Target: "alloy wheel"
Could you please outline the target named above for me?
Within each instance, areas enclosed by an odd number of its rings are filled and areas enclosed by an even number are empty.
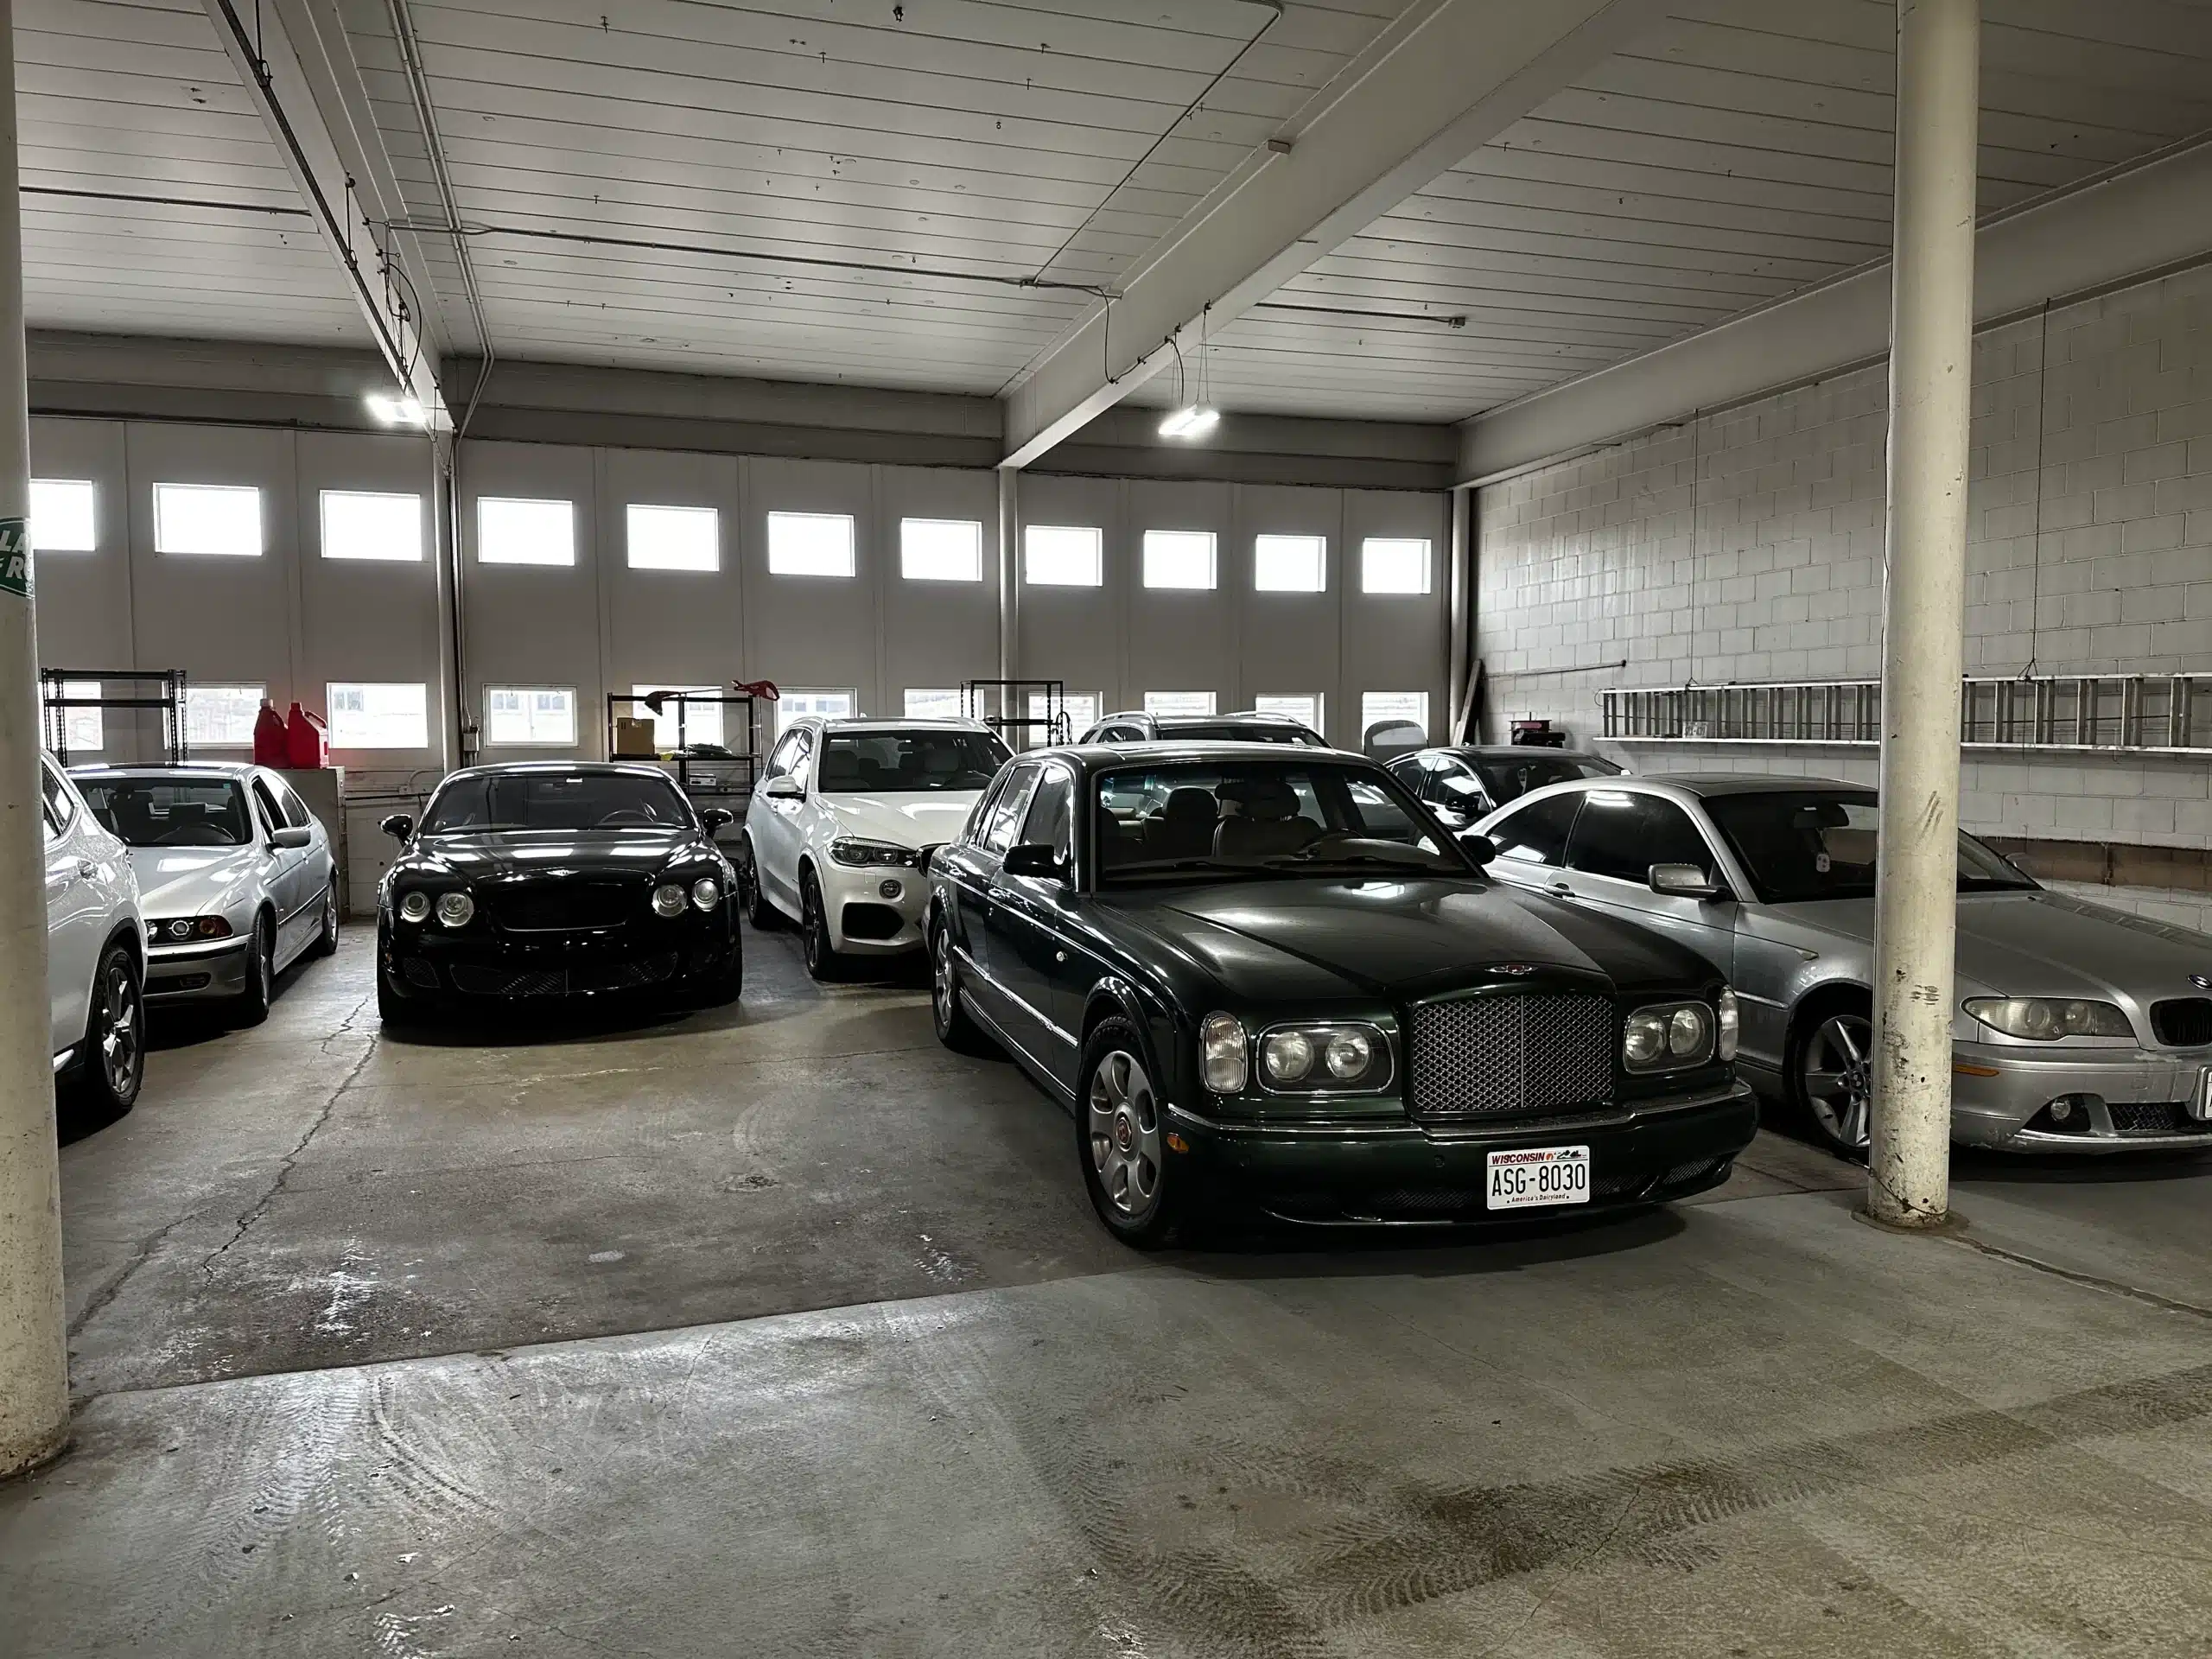
[[[275,938],[273,926],[264,926],[261,931],[261,948],[257,953],[257,970],[261,999],[264,1006],[273,1001],[274,989],[274,972],[273,961]]]
[[[128,963],[119,953],[110,961],[102,988],[100,1024],[97,1039],[104,1079],[111,1096],[128,1103],[134,1091],[143,1047],[139,1026],[140,1004],[137,985]]]
[[[957,991],[954,981],[950,944],[947,930],[941,925],[932,932],[931,969],[933,1009],[940,1034],[951,1029],[957,1012]]]
[[[1820,1128],[1837,1145],[1857,1151],[1869,1144],[1872,1079],[1872,1021],[1860,1014],[1847,1013],[1831,1015],[1818,1027],[1805,1045],[1800,1069],[1804,1097]]]
[[[1141,1221],[1159,1202],[1163,1162],[1158,1106],[1152,1086],[1141,1062],[1127,1051],[1108,1052],[1093,1072],[1087,1103],[1087,1128],[1093,1165],[1104,1193],[1119,1215]]]

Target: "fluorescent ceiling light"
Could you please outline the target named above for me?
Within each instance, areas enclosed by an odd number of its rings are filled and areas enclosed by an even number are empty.
[[[394,397],[372,393],[365,399],[368,409],[373,416],[384,424],[423,427],[425,423],[425,412],[419,400],[410,396]]]
[[[1158,429],[1162,436],[1197,439],[1211,431],[1219,420],[1219,411],[1207,404],[1191,404],[1173,412],[1163,420]]]

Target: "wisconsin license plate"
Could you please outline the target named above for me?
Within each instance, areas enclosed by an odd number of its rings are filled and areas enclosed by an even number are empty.
[[[1567,1146],[1489,1152],[1487,1158],[1486,1206],[1491,1211],[1588,1203],[1591,1196],[1588,1146]]]

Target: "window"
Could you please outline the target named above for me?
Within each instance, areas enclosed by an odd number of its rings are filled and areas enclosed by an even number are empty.
[[[1051,848],[1064,864],[1072,859],[1072,782],[1065,768],[1054,766],[1046,767],[1019,837],[1021,843],[1043,845]]]
[[[629,568],[709,572],[719,569],[719,513],[715,508],[629,504],[626,510],[626,559]]]
[[[428,747],[427,688],[423,683],[334,683],[327,686],[331,743],[334,750],[416,749]]]
[[[854,714],[856,697],[853,690],[784,688],[780,700],[775,704],[778,732],[782,733],[793,721],[810,715],[835,718],[850,717]]]
[[[190,748],[251,748],[256,723],[267,690],[263,684],[190,684],[187,687],[184,716],[186,741]]]
[[[817,786],[823,794],[869,794],[970,791],[986,788],[1010,753],[995,735],[970,729],[921,728],[904,731],[875,728],[837,729],[826,734],[818,762]]]
[[[1253,706],[1255,712],[1284,716],[1298,721],[1317,733],[1322,731],[1323,696],[1318,694],[1269,694],[1255,696]]]
[[[1325,538],[1319,536],[1260,535],[1254,541],[1254,587],[1256,591],[1319,593],[1325,589]]]
[[[910,718],[957,718],[962,715],[962,694],[956,689],[918,689],[908,688],[903,693],[904,714]]]
[[[1042,727],[1030,728],[1027,747],[1079,739],[1098,722],[1100,697],[1095,693],[1069,693],[1063,696],[1059,703],[1068,728],[1065,736],[1049,734]],[[1050,712],[1048,699],[1042,694],[1033,693],[1028,696],[1027,717],[1036,721],[1047,719]]]
[[[286,823],[283,815],[264,779],[256,776],[249,787],[264,835],[271,836]]]
[[[90,552],[96,550],[96,487],[91,480],[33,479],[29,489],[30,514],[29,528],[29,542],[35,553]]]
[[[488,746],[571,747],[576,741],[575,694],[571,688],[492,686],[486,688],[484,737]]]
[[[1094,836],[1102,874],[1110,877],[1169,868],[1270,865],[1349,873],[1465,873],[1467,866],[1408,802],[1363,769],[1329,763],[1325,753],[1306,750],[1297,761],[1185,761],[1140,765],[1098,774]]]
[[[1216,694],[1210,690],[1199,691],[1148,691],[1144,694],[1144,710],[1148,714],[1158,715],[1212,715],[1216,711]]]
[[[566,500],[483,497],[478,500],[478,563],[570,567],[575,563],[574,504]]]
[[[1605,789],[1585,792],[1586,809],[1574,824],[1568,851],[1567,865],[1577,871],[1646,885],[1651,866],[1661,863],[1688,863],[1709,873],[1713,864],[1705,842],[1687,814],[1678,804],[1662,798],[1637,792]]]
[[[225,556],[258,556],[264,551],[260,490],[252,486],[204,486],[174,483],[154,484],[156,551],[162,554]]]
[[[1216,586],[1216,538],[1212,531],[1147,531],[1143,538],[1143,583],[1146,588],[1212,590]]]
[[[806,731],[793,731],[786,734],[775,744],[767,760],[761,779],[762,782],[792,772],[805,756],[811,738]]]
[[[853,518],[844,515],[771,512],[767,516],[768,568],[772,575],[849,578],[855,573]]]
[[[553,770],[476,774],[450,779],[438,790],[427,808],[420,831],[431,836],[502,829],[570,831],[589,830],[663,832],[695,830],[698,822],[690,805],[668,779],[657,776]],[[642,857],[654,856],[651,847],[640,850]]]
[[[1428,694],[1424,691],[1399,692],[1371,691],[1362,694],[1361,733],[1363,740],[1378,724],[1405,722],[1419,727],[1426,734],[1428,721]]]
[[[97,708],[65,708],[62,711],[64,744],[72,756],[83,753],[101,751],[104,747],[104,711]],[[96,681],[73,680],[62,682],[61,696],[66,699],[100,697],[101,683]]]
[[[1362,586],[1364,593],[1395,594],[1427,594],[1431,592],[1430,542],[1426,539],[1371,537],[1363,542]]]
[[[403,562],[420,562],[423,556],[421,498],[418,494],[329,491],[321,493],[321,556],[327,559]]]
[[[69,788],[60,772],[42,760],[41,766],[43,805],[49,833],[57,835],[67,827],[74,816],[76,808]]]
[[[900,520],[901,574],[907,580],[958,582],[980,582],[982,578],[982,524],[978,522],[907,518]]]
[[[292,827],[307,827],[310,822],[310,817],[303,803],[294,790],[283,779],[272,777],[270,780],[276,798],[283,812],[285,822]]]
[[[164,778],[157,773],[137,772],[87,781],[82,791],[87,808],[104,826],[130,847],[156,849],[231,847],[250,844],[256,837],[246,789],[234,779],[216,778]]]
[[[1098,528],[1031,524],[1024,531],[1024,575],[1029,585],[1097,587],[1103,584],[1103,536]]]
[[[1511,812],[1491,827],[1488,833],[1501,857],[1526,864],[1556,866],[1562,862],[1567,837],[1582,800],[1577,793],[1545,798]]]
[[[667,701],[659,710],[634,705],[629,713],[650,716],[654,721],[654,745],[658,751],[672,751],[684,746],[721,745],[725,742],[724,705],[719,702],[681,703]],[[703,697],[721,696],[721,687],[709,684],[677,684],[663,683],[632,685],[632,696],[639,698],[665,691]]]
[[[1016,829],[1023,821],[1038,781],[1040,769],[1035,763],[1025,763],[1015,770],[992,801],[988,823],[980,844],[987,850],[1002,854],[1013,842]]]

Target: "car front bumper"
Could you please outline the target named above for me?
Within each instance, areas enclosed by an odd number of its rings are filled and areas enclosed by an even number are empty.
[[[2023,1052],[2018,1047],[1959,1044],[1953,1050],[1953,1139],[1960,1144],[2031,1153],[2094,1153],[2212,1147],[2212,1051],[2169,1054],[2130,1048],[2049,1055]],[[2054,1119],[2054,1103],[2067,1102],[2066,1122]]]
[[[922,947],[928,894],[928,878],[915,866],[846,867],[825,859],[817,870],[833,949],[841,953],[858,955],[890,955],[917,950]],[[884,887],[896,884],[897,893],[887,896]]]
[[[1279,1219],[1307,1225],[1437,1225],[1522,1223],[1663,1201],[1704,1191],[1725,1180],[1758,1128],[1758,1103],[1749,1086],[1739,1081],[1722,1088],[1639,1103],[1632,1109],[1536,1122],[1427,1128],[1401,1119],[1369,1124],[1252,1123],[1212,1119],[1171,1104],[1165,1124],[1189,1147],[1188,1155],[1217,1187],[1248,1198]],[[1588,1146],[1592,1195],[1588,1203],[1494,1211],[1484,1206],[1491,1152],[1557,1146]]]
[[[166,1003],[227,1000],[243,995],[246,988],[248,939],[241,936],[219,940],[149,947],[143,994],[148,1001]]]
[[[488,929],[442,930],[435,925],[385,922],[379,929],[379,969],[391,990],[404,999],[444,1002],[525,1002],[566,997],[684,992],[723,976],[740,948],[728,904],[712,912],[634,923],[608,929],[520,935]]]

